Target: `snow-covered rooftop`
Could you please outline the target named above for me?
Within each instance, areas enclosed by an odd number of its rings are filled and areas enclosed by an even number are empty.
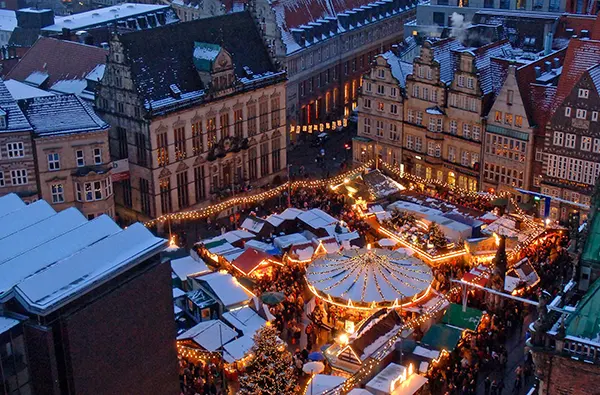
[[[188,256],[183,258],[177,259],[171,261],[171,267],[173,272],[178,276],[180,280],[184,281],[190,276],[196,276],[210,272],[210,271],[204,262],[196,260],[190,256]]]
[[[13,10],[0,9],[0,31],[13,31],[17,25],[16,12]]]
[[[9,317],[0,316],[0,335],[6,332],[12,328],[20,323],[20,321]]]
[[[177,340],[192,340],[195,342],[207,351],[213,352],[221,348],[221,346],[229,342],[237,337],[238,333],[220,320],[208,320],[200,323],[185,332],[177,337]]]
[[[329,225],[335,224],[339,221],[322,210],[317,208],[313,208],[298,215],[297,218],[313,229],[317,229],[322,228]]]
[[[245,335],[235,340],[230,342],[223,346],[224,351],[223,356],[226,362],[231,363],[238,360],[242,359],[251,349],[254,345],[254,341],[252,336],[247,336]]]
[[[252,337],[256,331],[266,324],[266,320],[250,307],[247,306],[233,311],[223,313],[222,318],[236,329],[242,332],[245,337]]]
[[[339,376],[326,375],[322,374],[317,374],[312,377],[312,383],[308,384],[306,394],[309,395],[319,395],[340,385],[346,381],[346,378]]]
[[[243,289],[234,277],[227,273],[215,272],[198,278],[199,281],[206,283],[221,302],[226,307],[242,304],[248,301],[250,297]]]
[[[79,30],[124,19],[133,18],[139,15],[155,12],[166,11],[170,10],[170,5],[127,3],[117,5],[61,17],[56,17],[54,24],[43,28],[42,31],[53,32],[61,32],[64,27],[71,30]]]
[[[298,244],[305,243],[309,240],[301,234],[297,233],[282,236],[274,238],[274,244],[281,249],[285,249],[289,247],[294,244]]]
[[[29,98],[50,96],[54,95],[53,93],[40,89],[16,80],[11,80],[4,81],[4,82],[8,90],[15,100],[27,99]]]
[[[0,236],[0,243],[3,247],[0,256],[0,298],[6,301],[14,295],[27,311],[42,315],[46,315],[65,305],[80,295],[86,293],[135,265],[150,255],[160,252],[166,245],[166,241],[155,236],[139,222],[122,231],[109,217],[103,215],[89,222],[74,207],[57,213],[43,200],[19,208],[11,194],[0,198],[0,208],[4,208],[6,202],[7,210],[0,209]]]

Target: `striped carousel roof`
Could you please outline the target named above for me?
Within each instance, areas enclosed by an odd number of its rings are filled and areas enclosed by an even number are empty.
[[[400,252],[381,249],[354,249],[326,255],[312,262],[307,269],[306,278],[312,292],[328,301],[353,307],[372,308],[391,307],[417,298],[426,293],[433,279],[432,271],[428,266],[418,259]]]

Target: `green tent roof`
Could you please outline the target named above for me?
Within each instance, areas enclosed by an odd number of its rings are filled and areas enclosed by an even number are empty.
[[[427,332],[422,339],[421,343],[429,348],[436,349],[440,351],[443,350],[452,351],[457,345],[462,335],[462,331],[450,326],[442,324],[434,324]]]
[[[584,263],[594,265],[600,265],[600,213],[596,213],[596,215],[593,215],[592,222],[591,224],[588,223],[589,228],[587,238],[583,250],[582,254],[581,259]]]
[[[221,239],[216,241],[210,242],[204,245],[205,248],[209,250],[216,247],[224,244],[227,243],[226,239]]]
[[[596,280],[592,285],[578,305],[576,311],[567,318],[565,326],[567,335],[588,339],[597,339],[600,334],[600,281]]]
[[[454,304],[450,304],[449,308],[446,311],[442,319],[442,323],[465,329],[476,330],[483,314],[483,312],[477,309],[473,308],[467,307],[465,312],[462,311],[462,305]]]

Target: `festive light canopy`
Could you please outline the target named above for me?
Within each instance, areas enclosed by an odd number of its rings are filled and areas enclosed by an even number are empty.
[[[306,278],[310,289],[314,294],[331,303],[362,309],[372,309],[386,307],[395,307],[401,304],[409,303],[427,294],[433,279],[432,271],[427,265],[415,258],[400,252],[381,249],[358,249],[356,250],[346,250],[339,253],[326,255],[312,262],[307,269]]]

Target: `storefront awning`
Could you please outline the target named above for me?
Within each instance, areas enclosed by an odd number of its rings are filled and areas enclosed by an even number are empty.
[[[466,311],[463,312],[462,306],[457,304],[450,304],[449,308],[446,311],[442,319],[442,323],[444,323],[456,327],[464,329],[476,330],[482,318],[483,312],[477,309],[468,307],[467,306]]]
[[[452,351],[457,346],[462,334],[462,330],[443,324],[436,324],[431,327],[424,336],[421,341],[421,344],[431,349]]]

